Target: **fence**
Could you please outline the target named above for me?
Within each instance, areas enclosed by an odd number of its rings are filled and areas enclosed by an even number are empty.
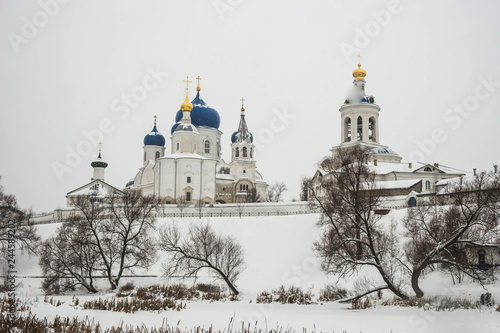
[[[175,205],[170,204],[161,205],[158,209],[157,217],[164,218],[199,218],[222,217],[257,217],[280,216],[285,216],[309,214],[316,214],[321,212],[317,209],[311,208],[307,202],[292,202],[290,203],[255,203],[235,204],[197,205]],[[32,220],[34,224],[45,224],[62,222],[66,221],[78,211],[72,208],[66,209],[58,209],[51,213],[35,216]]]

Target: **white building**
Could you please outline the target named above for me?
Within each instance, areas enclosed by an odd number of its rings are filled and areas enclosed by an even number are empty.
[[[144,194],[155,194],[162,198],[165,203],[184,203],[199,204],[230,203],[240,201],[255,201],[260,198],[264,198],[267,185],[256,170],[255,149],[252,135],[247,128],[243,105],[241,109],[241,118],[239,128],[232,136],[232,154],[231,161],[228,165],[221,157],[221,137],[222,133],[218,128],[220,124],[220,117],[217,111],[206,104],[200,97],[200,88],[198,83],[196,96],[190,103],[188,97],[188,88],[186,88],[186,98],[176,116],[176,121],[171,130],[171,155],[165,155],[165,137],[157,130],[156,119],[153,129],[144,139],[144,151],[142,165],[134,179],[126,185],[129,189],[141,189]]]
[[[67,206],[73,206],[72,200],[81,197],[93,196],[95,201],[100,201],[104,198],[110,196],[118,194],[119,195],[123,193],[120,190],[104,181],[105,170],[108,165],[102,158],[101,153],[101,143],[99,143],[99,152],[98,157],[90,164],[93,168],[93,176],[90,182],[70,192],[66,195],[67,201]]]
[[[351,147],[357,145],[371,150],[368,160],[368,165],[376,174],[377,187],[383,190],[390,197],[384,202],[394,205],[416,205],[418,196],[433,193],[436,189],[436,184],[439,180],[462,176],[465,172],[452,168],[443,166],[438,163],[428,164],[423,162],[413,163],[402,162],[402,157],[388,147],[380,144],[379,117],[380,107],[376,104],[374,96],[366,93],[365,88],[366,83],[365,79],[366,71],[360,68],[362,64],[358,64],[358,68],[354,70],[352,74],[354,78],[353,86],[340,109],[341,123],[341,139],[340,144],[331,148],[332,156],[335,157],[339,149]],[[313,177],[313,181],[317,187],[327,175],[323,170],[318,170]]]

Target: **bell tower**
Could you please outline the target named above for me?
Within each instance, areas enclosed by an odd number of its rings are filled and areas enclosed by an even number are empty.
[[[361,63],[359,62],[356,69],[351,73],[354,78],[353,85],[349,91],[344,103],[339,110],[341,114],[341,141],[339,146],[335,146],[331,150],[334,157],[338,149],[343,148],[351,147],[355,145],[360,145],[368,149],[371,149],[370,160],[378,159],[379,161],[396,162],[401,162],[401,157],[387,147],[380,144],[379,119],[379,115],[380,107],[375,103],[375,99],[373,95],[368,95],[365,90],[367,71],[361,68]]]

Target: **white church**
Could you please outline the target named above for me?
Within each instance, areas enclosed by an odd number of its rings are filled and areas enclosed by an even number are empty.
[[[165,156],[165,137],[157,130],[156,117],[152,131],[144,137],[143,157],[139,171],[126,187],[133,190],[141,190],[144,195],[157,195],[166,204],[206,204],[262,201],[265,197],[267,184],[256,169],[255,148],[252,135],[247,128],[243,98],[239,127],[231,136],[231,163],[226,163],[221,156],[221,144],[220,117],[218,112],[206,104],[200,97],[199,77],[198,76],[197,96],[189,103],[188,90],[189,80],[186,80],[186,97],[175,117],[175,123],[171,129],[171,141],[170,154]],[[91,193],[97,196],[106,196],[119,190],[104,181],[104,173],[107,163],[103,161],[99,150],[99,157],[90,164],[94,169],[94,175],[91,182],[67,194],[68,205],[71,205],[71,198]]]
[[[367,73],[358,62],[358,68],[354,70],[352,74],[354,78],[353,86],[340,109],[341,125],[340,133],[341,137],[340,145],[331,148],[332,157],[335,157],[339,149],[351,147],[357,145],[370,150],[368,161],[369,167],[376,175],[377,188],[383,189],[387,196],[385,201],[386,205],[400,205],[413,206],[417,204],[418,197],[436,192],[441,180],[463,176],[464,172],[453,168],[444,166],[437,163],[429,164],[421,162],[416,163],[402,162],[402,157],[388,147],[380,144],[379,119],[380,107],[376,104],[374,96],[366,93],[365,88],[366,82],[365,78]],[[321,182],[331,176],[322,170],[317,170],[312,179],[315,188],[321,191]]]

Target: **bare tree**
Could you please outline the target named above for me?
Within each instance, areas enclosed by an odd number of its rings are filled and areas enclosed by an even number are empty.
[[[104,199],[102,203],[97,202],[91,197],[84,197],[74,198],[71,203],[79,210],[77,215],[86,226],[91,234],[92,243],[100,254],[102,268],[107,277],[112,289],[116,289],[124,271],[131,271],[136,267],[145,268],[151,266],[155,253],[155,248],[151,232],[155,228],[154,224],[156,220],[156,210],[159,204],[159,199],[153,196],[143,196],[140,191],[125,190],[122,195],[114,195]]]
[[[183,212],[185,208],[189,206],[188,202],[185,199],[185,197],[181,196],[176,199],[177,207],[180,211],[181,215],[182,218],[183,216]]]
[[[476,246],[486,246],[498,240],[499,231],[498,210],[500,190],[500,180],[497,174],[483,172],[470,179],[462,178],[458,181],[453,181],[448,184],[439,198],[432,198],[420,205],[409,210],[405,221],[406,233],[410,240],[405,248],[409,264],[407,268],[411,273],[411,281],[412,287],[417,297],[422,297],[424,293],[419,286],[419,280],[422,274],[436,265],[455,270],[480,281],[484,278],[482,267],[477,267],[467,254],[467,247]]]
[[[14,195],[5,194],[3,186],[0,183],[0,246],[4,249],[9,248],[9,241],[13,240],[21,250],[25,250],[30,254],[36,253],[41,238],[37,235],[37,230],[31,219],[33,214],[31,210],[28,211],[22,210],[18,207],[17,200]]]
[[[286,185],[282,182],[276,182],[275,184],[268,186],[267,190],[266,191],[266,201],[269,202],[279,202],[283,200],[282,195],[283,197],[283,193],[287,190]]]
[[[240,244],[238,244],[234,238],[227,236],[217,235],[208,223],[204,225],[191,225],[188,231],[183,235],[176,225],[165,226],[160,232],[160,236],[159,247],[170,255],[168,262],[164,265],[166,276],[174,276],[180,273],[185,277],[197,277],[198,273],[203,269],[208,269],[215,273],[216,278],[223,280],[231,290],[234,295],[238,295],[239,291],[236,289],[235,282],[245,266],[243,250]]]
[[[300,201],[308,201],[308,192],[310,185],[310,179],[306,177],[303,177],[301,181],[301,188],[300,197]]]
[[[341,277],[346,277],[367,266],[376,269],[385,284],[372,290],[389,289],[400,298],[409,298],[402,288],[403,281],[399,262],[403,259],[403,252],[399,251],[397,235],[393,234],[394,228],[382,224],[379,216],[374,214],[374,210],[380,203],[380,191],[376,189],[375,174],[370,171],[366,163],[369,151],[356,146],[352,148],[338,150],[337,158],[327,158],[321,162],[321,167],[325,173],[322,184],[317,188],[311,181],[303,182],[309,186],[308,192],[311,196],[311,205],[318,207],[323,213],[317,225],[324,231],[321,239],[315,243],[315,250],[322,261],[322,267],[325,272],[337,274]]]
[[[73,290],[76,286],[81,285],[90,292],[96,293],[97,289],[94,285],[94,280],[97,274],[103,273],[101,262],[101,258],[97,248],[94,243],[90,231],[84,222],[80,220],[70,220],[61,225],[56,231],[56,235],[48,239],[42,244],[40,256],[40,264],[42,272],[45,277],[42,286],[45,292],[50,294]]]

